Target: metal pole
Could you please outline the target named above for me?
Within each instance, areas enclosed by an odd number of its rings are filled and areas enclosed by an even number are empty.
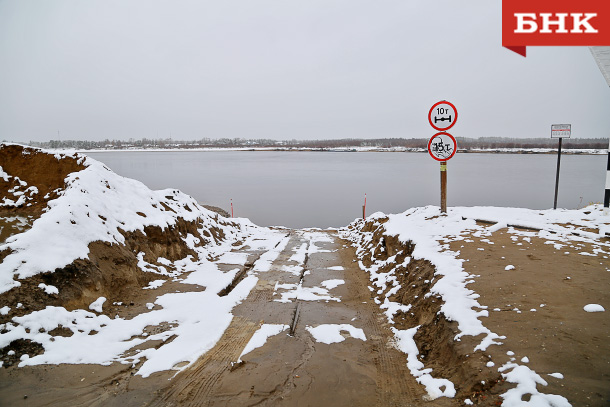
[[[609,146],[608,153],[607,169],[606,180],[604,198],[604,215],[608,216],[609,212],[610,196],[610,148]]]
[[[554,209],[557,209],[558,188],[559,181],[560,167],[561,152],[562,146],[562,139],[561,137],[559,138],[558,151],[557,165],[556,178],[555,192],[554,199]]]
[[[441,186],[441,213],[446,213],[447,211],[446,199],[447,195],[447,165],[446,161],[444,161],[440,163]]]

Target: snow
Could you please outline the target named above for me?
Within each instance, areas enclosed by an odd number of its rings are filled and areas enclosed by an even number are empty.
[[[425,386],[427,393],[427,399],[432,400],[442,397],[455,397],[456,391],[453,383],[447,379],[435,378],[431,375],[432,369],[428,369],[424,368],[424,364],[418,359],[419,352],[416,344],[413,338],[420,326],[405,330],[399,330],[392,327],[395,337],[397,349],[407,354],[407,366],[412,374],[418,382]]]
[[[185,361],[191,363],[208,350],[218,341],[231,321],[232,317],[230,310],[245,298],[257,282],[257,278],[249,275],[228,295],[222,298],[208,291],[165,294],[157,298],[154,305],[159,305],[158,309],[138,315],[131,319],[118,318],[112,319],[105,315],[97,315],[84,310],[67,311],[62,307],[49,307],[12,320],[18,325],[10,325],[7,333],[0,335],[0,347],[4,347],[16,338],[25,338],[41,343],[45,349],[44,353],[22,362],[20,366],[41,364],[84,363],[108,364],[114,361],[131,364],[146,359],[137,373],[145,377],[157,371],[172,369],[176,364]],[[132,348],[147,341],[158,340],[164,341],[173,335],[177,335],[174,340],[158,348],[149,348],[130,356],[125,352]],[[145,337],[142,334],[147,326],[157,326],[166,321],[175,324],[170,330]],[[69,337],[52,337],[48,332],[61,325],[72,331],[73,335]],[[102,296],[90,306],[101,313]],[[192,312],[193,309],[212,310],[215,312]]]
[[[155,281],[151,281],[147,287],[144,287],[144,289],[156,289],[162,286],[166,281],[167,280],[153,280]]]
[[[454,241],[474,242],[473,237],[484,243],[491,243],[486,237],[497,231],[508,234],[513,243],[526,248],[536,238],[550,243],[558,250],[567,245],[588,244],[593,247],[586,252],[595,256],[607,255],[610,245],[599,240],[599,234],[592,231],[608,229],[601,205],[593,205],[579,210],[533,210],[518,208],[476,207],[449,207],[448,214],[440,216],[440,208],[433,206],[409,209],[403,213],[386,215],[378,212],[371,215],[365,220],[357,220],[347,227],[340,230],[341,237],[351,241],[357,252],[359,267],[368,274],[371,282],[370,290],[377,294],[373,299],[385,312],[391,325],[396,310],[411,305],[395,303],[389,300],[391,293],[397,292],[396,270],[403,272],[411,258],[405,258],[405,264],[396,265],[396,255],[386,259],[380,255],[383,244],[373,245],[373,232],[381,231],[383,235],[397,237],[401,243],[414,242],[412,260],[425,259],[432,263],[436,270],[427,296],[438,297],[441,301],[441,311],[448,320],[457,322],[459,332],[454,339],[458,340],[465,335],[482,338],[472,351],[483,351],[491,345],[501,346],[503,337],[486,328],[482,321],[488,314],[486,306],[479,303],[477,294],[466,286],[478,276],[466,274],[458,252],[450,252],[448,243]],[[396,330],[395,337],[400,349],[406,353],[413,374],[424,374],[425,369],[416,358],[418,352],[416,344],[409,339],[414,333],[411,329]],[[446,387],[440,388],[432,383],[429,390],[429,397],[448,394]],[[541,405],[558,396],[537,394],[534,400],[544,400]],[[529,376],[515,374],[510,377],[517,383],[521,377],[526,383]],[[478,220],[487,221],[492,226],[477,224]],[[516,269],[514,265],[510,264],[505,267],[507,271]],[[581,247],[578,252],[587,256]],[[521,363],[527,363],[528,358],[523,358]],[[513,308],[514,312],[521,313],[518,308]]]
[[[269,271],[271,267],[273,261],[275,261],[281,252],[284,250],[290,239],[287,235],[280,241],[279,241],[276,247],[266,252],[258,259],[253,268],[254,271],[263,272]]]
[[[322,286],[329,290],[335,288],[340,285],[345,284],[345,281],[341,279],[332,279],[330,280],[326,280],[322,282],[321,283]]]
[[[258,281],[257,272],[265,272],[289,241],[286,231],[258,227],[246,219],[237,218],[220,222],[216,215],[199,206],[194,199],[175,190],[152,191],[139,182],[118,176],[97,161],[84,157],[80,157],[86,168],[67,177],[67,186],[57,199],[49,202],[49,208],[27,231],[11,236],[0,247],[0,251],[9,251],[0,268],[0,294],[21,284],[16,280],[55,270],[89,254],[88,244],[94,241],[124,244],[124,232],[143,231],[146,226],[170,227],[180,220],[198,222],[198,236],[189,233],[183,237],[185,244],[197,254],[174,261],[161,257],[152,260],[143,252],[135,254],[140,268],[144,271],[174,277],[174,284],[184,284],[184,289],[160,295],[146,305],[147,310],[130,318],[102,314],[105,297],[100,297],[89,306],[90,310],[80,309],[69,311],[62,307],[51,306],[17,317],[0,326],[0,349],[17,339],[31,340],[41,344],[44,350],[41,354],[20,360],[19,366],[47,364],[79,364],[86,363],[107,365],[116,362],[140,367],[136,374],[146,377],[155,372],[173,369],[179,371],[186,368],[216,344],[232,321],[232,309],[244,300]],[[249,253],[233,253],[233,243],[239,242],[251,252],[264,252],[242,281],[224,297],[217,294],[230,283],[247,260]],[[226,239],[220,241],[205,237],[211,227],[219,228]],[[73,332],[70,337],[54,336],[48,333],[60,326]],[[159,279],[151,282],[145,289],[160,289],[166,280]],[[40,288],[49,293],[57,293],[56,287],[41,284]],[[222,263],[237,266],[224,272],[217,266]],[[204,291],[189,291],[193,285],[204,287]],[[8,314],[10,307],[1,307],[0,312]],[[52,238],[53,245],[46,244]]]
[[[346,339],[340,332],[347,332],[353,338],[359,339],[366,342],[366,337],[363,330],[355,327],[349,324],[323,324],[315,327],[306,326],[306,330],[309,331],[316,341],[327,344],[338,343],[343,341]]]
[[[603,312],[605,311],[604,307],[598,304],[586,304],[588,305],[584,306],[584,310],[587,312]]]
[[[103,310],[103,305],[106,301],[106,298],[104,297],[99,297],[99,298],[89,305],[89,309],[93,310],[99,313],[101,313]]]
[[[430,206],[422,208],[413,208],[401,214],[388,216],[388,221],[381,226],[386,234],[390,236],[397,236],[401,242],[412,242],[416,244],[412,255],[413,259],[426,259],[436,266],[436,275],[442,276],[430,289],[431,293],[439,296],[444,300],[441,309],[449,321],[457,321],[460,332],[455,339],[459,339],[463,335],[477,336],[483,334],[483,338],[475,350],[485,350],[489,345],[499,343],[498,339],[503,339],[485,327],[479,319],[482,316],[487,316],[487,311],[475,311],[474,308],[482,308],[476,299],[478,297],[472,290],[468,289],[466,280],[469,276],[463,271],[462,260],[457,259],[455,253],[443,251],[439,242],[444,235],[460,236],[465,230],[472,230],[477,228],[476,222],[472,219],[463,220],[462,215],[454,214],[438,218],[440,208]],[[391,256],[387,261],[378,263],[367,269],[360,260],[359,266],[371,274],[371,281],[376,282],[381,289],[385,289],[389,280],[396,278],[389,275],[380,275],[375,272],[384,265],[395,261]],[[359,234],[355,236],[344,230],[344,236],[353,241],[362,238]],[[361,256],[365,242],[359,242],[357,253]],[[380,213],[375,213],[368,218],[374,220],[385,216]]]
[[[78,172],[72,173],[65,180],[67,185],[58,198],[48,202],[49,209],[33,223],[32,227],[24,232],[10,237],[0,246],[0,251],[9,250],[10,254],[4,259],[0,273],[0,294],[21,284],[14,278],[23,279],[44,272],[52,272],[56,269],[64,267],[77,259],[86,259],[89,253],[89,243],[96,241],[124,244],[125,238],[122,232],[143,231],[146,226],[155,225],[163,229],[175,224],[179,217],[187,221],[193,221],[202,215],[210,212],[199,206],[194,199],[176,190],[151,191],[141,182],[116,175],[100,162],[83,156],[81,159],[86,168]],[[49,236],[53,236],[53,245],[47,244]]]
[[[558,379],[562,379],[564,378],[563,374],[559,373],[549,373],[551,374],[547,374],[550,376]]]
[[[89,310],[48,306],[0,325],[0,349],[17,339],[28,339],[42,344],[45,352],[32,357],[22,356],[19,366],[67,363],[97,363],[106,365],[115,362],[136,365],[143,362],[136,373],[145,377],[162,370],[184,370],[216,344],[231,322],[233,308],[244,300],[256,284],[260,274],[268,271],[290,240],[286,230],[261,229],[245,219],[234,219],[222,225],[192,198],[175,190],[151,191],[142,184],[119,176],[95,160],[80,157],[87,168],[66,178],[67,186],[27,231],[9,237],[0,247],[8,253],[0,269],[0,294],[20,285],[18,280],[55,270],[89,254],[88,245],[94,241],[122,244],[125,239],[124,232],[143,231],[146,226],[170,227],[180,219],[203,222],[201,231],[212,226],[221,228],[227,237],[226,242],[211,242],[202,236],[186,235],[183,240],[197,255],[174,261],[163,258],[149,259],[144,252],[137,253],[138,267],[145,271],[172,277],[176,283],[205,287],[204,291],[165,293],[145,305],[148,310],[129,319],[117,316],[113,318],[101,314],[106,298],[100,297],[89,306]],[[413,208],[401,214],[389,215],[386,223],[379,222],[385,215],[377,212],[366,219],[382,229],[386,236],[396,236],[402,243],[413,242],[416,249],[400,264],[395,264],[400,252],[366,266],[362,256],[373,234],[360,231],[365,222],[360,220],[339,232],[356,246],[359,268],[369,273],[374,300],[384,312],[390,324],[398,311],[408,312],[412,306],[389,300],[400,288],[395,267],[406,267],[412,260],[427,259],[437,268],[433,278],[424,282],[429,285],[429,295],[441,303],[441,312],[450,321],[455,321],[459,331],[454,340],[469,336],[480,338],[472,352],[483,351],[492,345],[500,346],[503,338],[485,327],[483,321],[488,312],[476,293],[467,287],[476,277],[466,273],[458,254],[448,249],[447,242],[461,240],[472,242],[471,235],[490,245],[485,237],[500,230],[525,248],[535,238],[545,239],[558,250],[570,242],[593,243],[589,251],[577,250],[583,256],[600,256],[608,253],[608,245],[599,242],[599,234],[590,230],[607,230],[600,205],[579,210],[542,211],[514,208],[450,208],[447,216],[440,216],[438,207]],[[506,407],[523,405],[523,396],[531,393],[531,405],[563,407],[569,405],[564,397],[540,393],[537,387],[548,385],[531,367],[516,364],[513,360],[498,369],[506,380],[517,385],[502,395]],[[396,347],[406,354],[407,366],[418,382],[425,386],[429,399],[455,396],[455,387],[449,380],[438,377],[418,359],[419,351],[413,338],[420,326],[405,329],[392,328]],[[301,284],[276,284],[277,301],[342,301],[328,292],[346,282],[338,278],[322,281],[319,287],[305,287]],[[301,234],[306,241],[294,249],[290,260],[298,264],[284,268],[288,273],[301,274],[308,254],[326,252],[318,244],[330,241],[327,234],[311,230],[292,232]],[[343,333],[366,342],[364,331],[349,324],[325,324],[306,328],[317,342],[329,344],[344,341]],[[228,295],[221,297],[217,294],[230,284],[246,263],[249,254],[232,252],[232,244],[238,241],[252,252],[264,251],[247,275]],[[287,325],[263,324],[250,340],[240,357],[265,344],[268,338],[289,329]],[[39,191],[15,178],[14,199],[1,205],[23,203]],[[48,333],[59,326],[73,332],[69,337],[53,336]],[[605,311],[600,304],[588,304],[583,309],[588,312]],[[50,294],[59,294],[55,286],[40,284],[39,288]],[[153,280],[146,288],[152,290],[162,287],[166,280]],[[491,226],[479,226],[475,219],[497,222]],[[516,230],[514,225],[536,228],[538,232]],[[0,177],[6,181],[11,177],[0,168]],[[384,250],[382,245],[370,249],[380,255]],[[343,266],[330,266],[328,270],[343,271]],[[7,315],[11,309],[4,305],[0,314]],[[227,271],[218,264],[237,266]],[[152,334],[149,327],[165,327]],[[560,373],[551,373],[551,377],[564,378]],[[529,363],[528,357],[521,357],[521,363]],[[45,244],[52,237],[54,245]],[[495,367],[490,360],[486,367]]]
[[[59,292],[59,291],[56,287],[51,285],[47,285],[43,283],[41,283],[37,286],[41,289],[46,293],[50,295],[53,294],[58,294]]]
[[[523,397],[526,395],[531,395],[530,400],[528,405],[544,407],[570,407],[571,405],[566,398],[556,395],[540,393],[537,388],[537,385],[547,386],[547,382],[535,372],[526,366],[516,364],[509,362],[499,369],[500,373],[511,368],[510,372],[502,374],[506,381],[516,384],[516,387],[510,389],[505,393],[500,395],[504,400],[501,406],[510,407],[517,407],[524,406]]]
[[[244,265],[246,262],[248,258],[248,253],[232,252],[227,252],[223,254],[222,254],[218,260],[218,263],[225,264],[235,264]]]
[[[274,301],[287,303],[293,300],[314,301],[332,301],[341,302],[341,298],[330,296],[328,289],[320,287],[303,287],[301,283],[297,284],[277,284],[276,289],[288,290],[280,293],[282,298]]]
[[[289,327],[288,325],[278,324],[263,324],[254,334],[248,343],[245,347],[238,359],[238,363],[243,360],[241,358],[255,349],[264,346],[264,345],[269,337],[274,336],[288,329]]]

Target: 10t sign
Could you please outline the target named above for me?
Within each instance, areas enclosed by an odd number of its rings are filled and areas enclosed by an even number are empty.
[[[446,214],[447,168],[446,162],[453,157],[457,150],[457,143],[454,137],[445,131],[456,125],[458,115],[457,110],[453,104],[447,101],[441,101],[434,104],[429,111],[428,118],[430,125],[439,132],[430,138],[428,145],[428,151],[432,158],[440,162],[441,180],[441,212]]]

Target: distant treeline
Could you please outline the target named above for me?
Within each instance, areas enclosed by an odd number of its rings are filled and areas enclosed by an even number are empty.
[[[89,150],[96,149],[128,149],[132,148],[145,149],[158,149],[181,148],[185,149],[198,148],[290,148],[328,149],[361,147],[376,148],[391,148],[395,147],[414,148],[427,148],[428,139],[410,139],[398,138],[376,139],[345,139],[323,140],[285,140],[226,138],[216,139],[204,138],[197,140],[151,139],[144,138],[139,140],[129,139],[128,141],[107,139],[102,141],[70,140],[51,140],[47,142],[29,142],[31,146],[44,148]],[[514,149],[537,148],[555,148],[559,142],[555,139],[547,138],[509,138],[493,137],[469,138],[457,137],[458,147],[465,150],[474,149],[498,149],[507,148]],[[608,139],[591,139],[579,138],[577,139],[564,139],[562,147],[566,149],[608,149]]]

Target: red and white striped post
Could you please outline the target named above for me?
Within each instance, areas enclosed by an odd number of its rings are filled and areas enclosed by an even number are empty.
[[[366,192],[364,196],[363,214],[363,219],[366,219]]]

